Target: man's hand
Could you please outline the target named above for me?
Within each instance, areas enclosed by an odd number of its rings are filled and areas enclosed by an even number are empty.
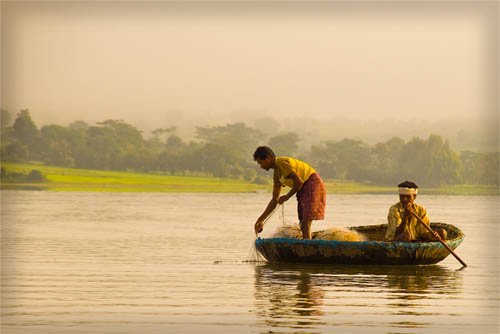
[[[411,212],[415,212],[415,208],[413,203],[407,203],[407,205],[404,205],[404,209],[410,212],[411,214]]]
[[[254,226],[255,231],[256,235],[261,232],[263,231],[263,220],[259,218],[256,222]]]

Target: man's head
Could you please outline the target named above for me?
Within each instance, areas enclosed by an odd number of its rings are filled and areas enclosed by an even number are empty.
[[[411,205],[414,201],[417,196],[418,190],[418,186],[414,183],[410,181],[406,181],[399,184],[398,185],[398,189],[400,201],[404,207],[407,207]]]
[[[268,170],[273,167],[275,158],[275,155],[271,148],[270,148],[266,146],[259,146],[256,150],[253,155],[255,161],[257,161],[262,169]]]

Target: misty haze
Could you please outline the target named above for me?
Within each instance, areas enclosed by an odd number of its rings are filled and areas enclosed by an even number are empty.
[[[494,47],[496,14],[485,4],[407,4],[401,3],[371,4],[259,4],[93,3],[31,3],[3,1],[1,5],[2,25],[2,108],[14,115],[21,109],[28,109],[37,125],[56,124],[66,125],[78,119],[91,124],[108,119],[123,120],[143,130],[146,137],[156,128],[177,127],[177,133],[184,138],[192,137],[196,126],[219,125],[240,122],[274,133],[293,131],[299,134],[304,148],[324,140],[357,138],[373,143],[397,136],[407,139],[417,136],[425,138],[434,132],[449,140],[453,148],[498,151],[498,115],[496,70],[498,53]]]

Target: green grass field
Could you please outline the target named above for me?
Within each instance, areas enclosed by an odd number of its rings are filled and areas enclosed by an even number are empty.
[[[64,168],[30,164],[7,163],[2,165],[7,174],[16,173],[27,175],[33,170],[39,170],[45,178],[43,182],[33,182],[25,181],[20,178],[12,180],[8,178],[2,179],[1,189],[35,189],[57,191],[79,191],[120,192],[254,192],[268,187],[239,180],[205,177],[173,176],[123,172],[104,171]]]
[[[107,192],[219,192],[231,193],[254,192],[271,192],[271,183],[267,185],[255,184],[247,181],[212,177],[177,176],[124,172],[89,170],[47,166],[35,164],[3,163],[2,167],[6,173],[2,177],[0,184],[0,189],[32,189],[56,191],[84,191]],[[327,192],[331,194],[395,194],[395,187],[388,187],[368,185],[354,182],[326,180]],[[438,188],[422,189],[422,194],[469,195],[499,195],[499,187],[491,186],[465,185],[450,186]],[[32,170],[38,170],[44,176],[42,181],[34,182],[26,179]],[[271,182],[271,175],[268,180]]]

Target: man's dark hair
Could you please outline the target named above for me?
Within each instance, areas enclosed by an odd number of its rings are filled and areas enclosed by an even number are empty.
[[[405,181],[403,182],[399,184],[398,183],[398,187],[411,188],[417,189],[419,187],[413,182],[409,181]]]
[[[253,155],[254,160],[260,159],[258,160],[263,160],[270,156],[275,157],[275,155],[271,148],[270,148],[266,146],[258,146],[256,150]]]

